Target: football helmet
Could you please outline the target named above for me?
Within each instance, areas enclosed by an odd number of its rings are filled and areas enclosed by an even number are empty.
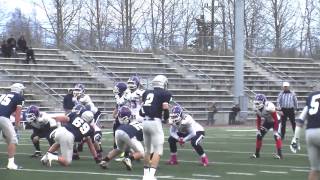
[[[126,92],[127,87],[126,83],[122,82],[118,82],[114,87],[113,92],[115,95],[119,95],[121,97],[123,94],[125,90]]]
[[[128,79],[127,84],[127,85],[130,90],[134,90],[138,88],[140,85],[140,80],[138,76],[132,76]]]
[[[93,121],[94,115],[91,111],[84,111],[81,115],[81,119],[82,119],[88,123],[91,123],[92,119]]]
[[[166,76],[162,75],[158,75],[156,76],[155,76],[153,80],[151,82],[153,88],[159,87],[157,88],[167,89],[168,87],[168,80]]]
[[[23,94],[23,89],[24,91],[25,87],[23,84],[19,83],[15,83],[10,86],[11,92],[14,92],[19,94]]]
[[[76,98],[77,97],[81,95],[84,94],[85,90],[85,86],[82,84],[76,84],[73,90],[73,94]]]
[[[126,106],[122,106],[118,111],[118,119],[121,125],[122,124],[126,124],[130,123],[131,113],[131,112],[130,108]]]
[[[81,115],[81,111],[82,112],[87,109],[86,108],[85,106],[81,104],[78,104],[74,106],[72,110],[72,112],[74,112],[79,115],[80,113]]]
[[[254,104],[256,109],[262,109],[264,107],[265,103],[267,100],[265,95],[263,94],[257,94],[255,97]]]
[[[171,117],[172,123],[179,125],[177,124],[181,124],[180,123],[182,119],[182,117],[183,109],[180,107],[182,106],[174,106],[171,110],[170,119]]]
[[[30,123],[31,122],[37,121],[36,120],[40,115],[39,108],[37,106],[33,105],[32,105],[28,107],[26,111],[26,121]]]

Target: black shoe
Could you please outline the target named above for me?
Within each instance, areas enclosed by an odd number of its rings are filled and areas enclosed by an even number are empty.
[[[72,159],[75,160],[80,160],[80,156],[77,154],[73,154]]]
[[[36,152],[29,157],[34,158],[42,157],[42,155],[41,151],[34,151]]]
[[[82,152],[83,150],[83,144],[78,144],[77,148],[78,152]]]

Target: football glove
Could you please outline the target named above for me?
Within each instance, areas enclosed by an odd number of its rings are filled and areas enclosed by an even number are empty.
[[[301,148],[300,147],[299,139],[297,138],[293,138],[290,145],[290,149],[292,152],[293,153],[297,153],[297,150],[298,152]]]

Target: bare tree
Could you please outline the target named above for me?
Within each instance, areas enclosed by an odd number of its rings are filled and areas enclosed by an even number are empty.
[[[64,41],[67,34],[71,29],[71,28],[74,24],[74,20],[77,14],[80,10],[82,6],[82,1],[80,0],[56,0],[46,1],[42,0],[41,2],[42,2],[41,6],[44,10],[51,26],[53,32],[55,36],[56,42],[57,47],[61,48],[62,42]]]

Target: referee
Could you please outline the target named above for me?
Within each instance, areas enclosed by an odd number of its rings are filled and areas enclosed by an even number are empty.
[[[286,130],[286,122],[288,117],[290,121],[292,126],[293,132],[295,131],[295,125],[296,127],[295,118],[295,110],[297,109],[298,105],[297,98],[294,92],[292,91],[290,91],[289,86],[290,86],[289,82],[283,82],[283,91],[280,92],[277,99],[277,106],[280,111],[281,108],[282,113],[280,121],[281,121],[281,136],[282,140],[284,139]]]

